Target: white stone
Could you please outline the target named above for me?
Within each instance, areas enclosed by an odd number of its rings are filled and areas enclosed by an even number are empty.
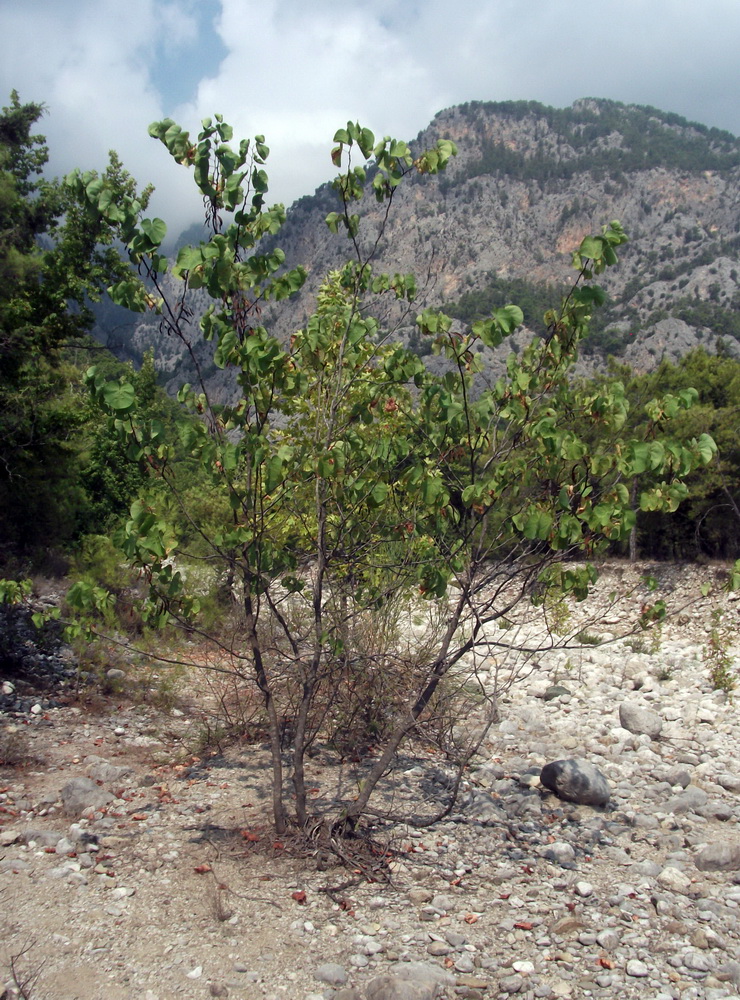
[[[526,976],[530,976],[534,973],[535,969],[534,963],[526,960],[519,960],[512,963],[512,969],[519,974]]]
[[[648,976],[649,971],[646,965],[641,961],[637,959],[631,959],[627,962],[626,969],[626,975],[637,978],[643,978]]]
[[[583,898],[588,898],[593,894],[594,888],[592,884],[586,881],[578,881],[575,885],[575,891],[577,895]]]

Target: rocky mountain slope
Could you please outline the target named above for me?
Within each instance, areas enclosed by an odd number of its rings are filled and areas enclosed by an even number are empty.
[[[416,273],[421,299],[405,314],[390,311],[384,319],[414,345],[414,320],[420,304],[441,306],[465,324],[508,300],[523,304],[528,327],[536,331],[544,305],[557,303],[559,288],[570,279],[570,254],[585,234],[618,217],[631,237],[620,264],[605,282],[610,298],[609,307],[596,323],[583,363],[592,368],[613,353],[641,370],[652,368],[662,357],[677,358],[698,344],[739,354],[740,139],[660,111],[587,98],[566,109],[554,109],[534,102],[470,103],[440,112],[412,146],[418,150],[443,137],[454,139],[460,153],[441,177],[413,176],[399,190],[377,248],[377,269]],[[334,190],[327,184],[295,203],[277,240],[290,266],[304,264],[310,273],[306,286],[289,304],[264,310],[262,321],[285,336],[301,325],[312,310],[316,289],[325,274],[348,257],[349,243],[329,233],[323,219],[338,206]],[[120,350],[135,358],[151,347],[174,383],[187,375],[177,345],[160,337],[156,321],[145,319],[120,340]],[[361,240],[367,248],[379,237],[383,217],[373,199],[362,204]],[[227,392],[228,378],[212,369],[209,376]],[[194,297],[194,329],[203,304]]]

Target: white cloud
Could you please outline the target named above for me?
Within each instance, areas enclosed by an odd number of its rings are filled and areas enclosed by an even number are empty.
[[[271,149],[271,195],[288,202],[312,190],[333,173],[328,155],[333,131],[352,118],[379,132],[412,139],[442,107],[470,100],[531,99],[562,106],[581,96],[599,96],[651,105],[736,132],[740,131],[740,108],[736,102],[740,73],[734,45],[740,34],[740,4],[733,0],[604,0],[589,9],[571,0],[458,0],[454,3],[404,0],[221,0],[217,26],[227,53],[218,68],[191,55],[207,12],[202,0],[55,0],[26,0],[0,7],[0,81],[6,93],[17,87],[23,100],[45,101],[51,112],[43,124],[51,145],[53,169],[59,174],[75,166],[103,168],[109,147],[116,148],[141,184],[153,179],[159,188],[153,208],[165,218],[187,223],[200,215],[200,202],[186,171],[171,164],[164,149],[146,135],[150,121],[169,115],[196,133],[202,117],[221,111],[242,137],[264,132]],[[182,51],[192,62],[194,101],[172,108],[152,81],[166,81],[168,64]]]
[[[394,131],[400,138],[419,131],[436,109],[433,87],[426,69],[410,55],[405,40],[397,35],[363,4],[353,6],[333,0],[316,0],[311,5],[291,0],[223,0],[219,31],[229,53],[215,78],[202,81],[195,102],[178,109],[179,117],[193,122],[216,112],[223,113],[240,135],[264,134],[271,148],[270,171],[276,197],[288,202],[312,190],[333,173],[328,153],[334,132],[350,118],[379,131]]]
[[[164,34],[171,36],[174,13],[185,32],[187,20],[180,17],[173,4],[158,6],[154,0],[128,0],[126,6],[112,0],[80,0],[76,3],[51,5],[40,0],[28,0],[0,18],[0,59],[6,95],[15,87],[22,101],[44,102],[50,112],[38,125],[50,144],[50,171],[59,176],[78,166],[82,169],[105,169],[109,149],[116,149],[141,186],[161,176],[166,153],[147,134],[148,123],[163,116],[162,99],[150,83],[149,70],[157,45]],[[159,181],[153,209],[165,217],[179,213],[187,178]],[[19,38],[33,37],[32,45],[18,43]]]

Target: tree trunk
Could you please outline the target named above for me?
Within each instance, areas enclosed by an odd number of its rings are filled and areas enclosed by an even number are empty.
[[[337,831],[343,833],[351,833],[367,805],[375,788],[389,766],[394,756],[404,739],[413,728],[434,694],[439,684],[451,666],[447,659],[450,646],[458,627],[462,613],[470,596],[464,589],[458,599],[456,607],[452,614],[436,658],[429,671],[425,684],[417,696],[406,717],[400,720],[386,743],[382,753],[371,769],[363,784],[360,794],[347,808],[335,825]]]
[[[283,780],[280,727],[274,698],[263,660],[256,628],[256,619],[251,595],[245,585],[244,605],[249,638],[249,642],[257,684],[264,696],[269,725],[271,749],[273,814],[276,834],[284,835],[288,826],[283,797]]]
[[[635,523],[630,532],[629,543],[629,559],[631,564],[636,563],[638,558],[637,539],[637,524]],[[637,514],[637,503],[638,481],[635,476],[633,480],[630,498],[632,510]]]

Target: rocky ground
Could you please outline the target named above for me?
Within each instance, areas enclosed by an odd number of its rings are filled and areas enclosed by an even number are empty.
[[[267,752],[260,745],[235,747],[213,757],[181,756],[198,717],[111,696],[93,706],[55,704],[53,692],[19,693],[7,677],[0,725],[6,762],[0,769],[0,977],[31,1000],[198,1000],[210,996],[249,1000],[428,1000],[458,997],[649,997],[655,1000],[709,1000],[738,994],[740,975],[740,721],[731,698],[709,685],[705,653],[715,608],[734,629],[740,604],[721,591],[722,568],[660,568],[660,591],[673,613],[661,633],[541,656],[537,670],[512,688],[452,815],[430,830],[387,824],[376,832],[394,853],[388,878],[370,884],[342,867],[322,868],[309,841],[301,858],[268,832]],[[400,759],[391,784],[396,807],[421,788],[429,806],[442,799],[450,777],[444,761],[429,757]],[[601,622],[600,639],[618,633],[634,606]],[[603,594],[631,571],[612,568]],[[321,770],[315,760],[317,783],[348,776]],[[580,803],[559,798],[545,784],[573,792]],[[564,759],[578,760],[563,772],[545,766]],[[713,585],[708,597],[699,596],[702,580]]]

